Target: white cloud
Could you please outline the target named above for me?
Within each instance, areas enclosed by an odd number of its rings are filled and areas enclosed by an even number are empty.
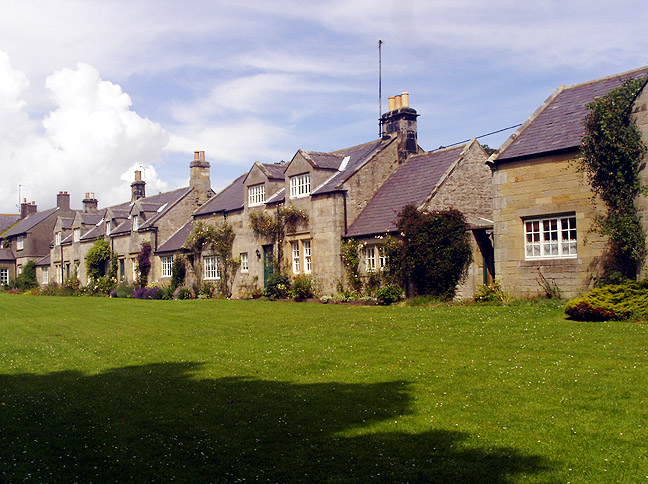
[[[102,206],[127,200],[131,191],[116,193],[122,174],[134,164],[149,165],[159,159],[161,152],[168,142],[168,135],[160,125],[142,117],[132,110],[130,97],[117,85],[101,79],[97,70],[88,64],[78,64],[75,69],[62,69],[47,77],[46,86],[56,107],[43,118],[41,130],[26,114],[27,106],[22,96],[27,84],[25,76],[11,67],[6,55],[2,53],[0,60],[0,95],[2,105],[11,108],[0,114],[0,126],[11,123],[15,128],[0,132],[0,155],[5,173],[0,190],[1,211],[15,211],[13,205],[19,183],[25,187],[21,190],[27,198],[35,200],[42,210],[54,206],[55,194],[62,190],[71,192],[73,206],[78,206],[85,192],[94,192]],[[162,187],[163,182],[155,181]]]

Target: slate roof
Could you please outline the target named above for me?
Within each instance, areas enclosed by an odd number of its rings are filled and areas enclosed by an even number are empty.
[[[305,159],[311,163],[314,167],[324,169],[332,169],[337,170],[340,166],[344,158],[344,156],[337,154],[317,152],[307,151],[303,150],[299,150],[299,151]]]
[[[81,223],[85,225],[95,225],[101,221],[103,217],[99,214],[82,213],[80,216],[81,216]]]
[[[243,182],[249,173],[244,173],[235,180],[228,186],[210,199],[195,211],[193,215],[204,215],[214,213],[227,212],[244,208],[244,203],[245,191]]]
[[[15,261],[15,256],[13,252],[10,248],[3,248],[5,249],[0,249],[0,261]]]
[[[347,231],[347,236],[355,236],[382,234],[397,231],[396,222],[398,212],[409,203],[419,207],[432,192],[445,178],[444,176],[459,158],[467,145],[462,145],[455,147],[443,149],[412,156],[389,177]]]
[[[47,255],[35,263],[36,266],[49,266],[51,263],[51,255],[47,254],[49,255]]]
[[[183,248],[185,243],[187,240],[193,229],[193,220],[190,220],[183,226],[179,229],[158,247],[155,253],[162,253],[175,252]]]
[[[72,227],[74,219],[72,218],[64,217],[60,217],[61,223],[61,228],[64,230],[70,230]]]
[[[10,227],[14,224],[20,219],[20,215],[8,214],[0,214],[0,234],[1,234]]]
[[[35,213],[28,216],[20,222],[15,226],[2,235],[6,237],[24,234],[43,221],[58,210],[58,207]]]
[[[311,194],[314,195],[328,193],[339,190],[341,185],[352,175],[372,158],[377,153],[383,149],[392,142],[396,138],[391,138],[387,140],[378,140],[342,150],[331,152],[329,155],[339,156],[343,159],[348,156],[349,160],[344,169],[335,174],[320,186],[315,188]]]
[[[263,167],[268,171],[270,178],[282,180],[285,179],[285,171],[288,163],[283,162],[281,163],[274,163],[270,164],[266,163],[262,163]]]
[[[561,85],[545,102],[503,145],[491,158],[494,163],[558,151],[579,149],[584,131],[583,122],[588,112],[586,105],[595,99],[606,94],[615,88],[621,86],[625,80],[648,76],[648,66],[635,70],[608,77],[566,87]]]

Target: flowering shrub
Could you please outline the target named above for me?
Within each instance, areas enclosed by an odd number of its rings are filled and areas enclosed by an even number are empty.
[[[293,278],[293,282],[289,294],[292,298],[297,299],[306,299],[314,297],[315,293],[314,288],[314,282],[312,276],[308,275],[300,274]]]
[[[271,300],[284,299],[288,297],[291,286],[290,283],[290,278],[286,275],[279,273],[275,273],[267,281],[264,291],[264,296]]]
[[[136,255],[137,260],[138,276],[138,282],[137,282],[140,287],[145,287],[148,281],[148,276],[151,266],[150,256],[152,251],[151,245],[147,242],[143,242],[141,246],[141,251]]]
[[[506,302],[506,297],[501,287],[501,283],[495,279],[492,283],[485,285],[479,286],[476,292],[473,297],[474,302],[482,303],[493,302]]]

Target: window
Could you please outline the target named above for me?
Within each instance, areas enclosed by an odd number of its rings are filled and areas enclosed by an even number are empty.
[[[255,206],[263,204],[265,201],[265,186],[262,182],[262,184],[253,185],[248,187],[248,206]]]
[[[59,245],[61,244],[62,236],[62,232],[56,232],[55,235],[55,245]]]
[[[0,285],[8,285],[9,281],[9,270],[5,268],[0,268]]]
[[[364,247],[365,272],[373,272],[377,270],[382,270],[386,267],[387,263],[387,256],[385,251],[382,246],[372,245]]]
[[[49,273],[47,265],[42,268],[42,284],[48,284],[49,282]]]
[[[211,280],[220,279],[220,275],[218,263],[216,256],[208,256],[204,258],[203,269],[203,275],[205,280]]]
[[[125,279],[125,260],[123,259],[119,259],[119,279],[120,281],[124,281]]]
[[[24,246],[24,237],[23,235],[19,235],[17,238],[16,242],[17,244],[16,246],[17,250],[23,250]]]
[[[376,269],[375,246],[369,246],[364,248],[365,258],[365,267],[367,272],[374,272]]]
[[[106,221],[105,223],[105,227],[106,235],[110,235],[111,231],[111,223],[110,221]]]
[[[138,215],[134,215],[133,217],[132,226],[132,230],[135,231],[139,229],[139,217]]]
[[[248,253],[246,252],[244,253],[240,253],[240,257],[241,263],[240,267],[242,273],[247,273],[249,272]]]
[[[137,280],[138,276],[137,262],[136,258],[131,258],[132,276],[132,281],[134,282]]]
[[[292,252],[292,265],[293,273],[298,274],[300,271],[300,259],[299,242],[297,241],[293,241],[295,242],[291,242]]]
[[[311,261],[311,243],[308,239],[307,241],[303,241],[304,259],[304,272],[308,274],[311,273],[312,268]]]
[[[75,228],[73,232],[73,238],[74,242],[78,242],[80,241],[81,233],[81,228]]]
[[[577,242],[576,217],[573,215],[570,216],[525,220],[525,259],[573,258],[577,256]]]
[[[171,277],[172,275],[173,256],[163,256],[162,258],[161,256],[162,268],[162,277]]]
[[[290,178],[290,198],[295,198],[307,196],[310,194],[310,173],[305,173],[305,174],[294,176]]]
[[[62,267],[61,265],[57,265],[56,268],[56,281],[57,283],[61,283],[63,282],[62,275]]]

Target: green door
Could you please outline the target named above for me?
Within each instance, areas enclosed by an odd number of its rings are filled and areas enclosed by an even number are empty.
[[[272,275],[274,271],[273,260],[274,262],[273,249],[273,245],[272,244],[263,246],[264,260],[263,259],[264,267],[264,286],[266,286],[268,280]]]

